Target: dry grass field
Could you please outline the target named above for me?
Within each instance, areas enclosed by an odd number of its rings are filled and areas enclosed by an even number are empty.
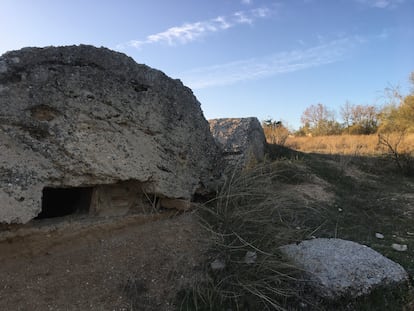
[[[341,135],[327,136],[305,137],[299,137],[289,136],[285,143],[286,147],[299,151],[309,153],[333,154],[362,156],[377,156],[388,152],[387,148],[379,144],[378,134],[373,134],[371,135]],[[397,147],[399,152],[414,153],[414,134],[407,134]],[[390,135],[389,138],[390,142],[394,144],[398,142],[399,136],[395,135]]]

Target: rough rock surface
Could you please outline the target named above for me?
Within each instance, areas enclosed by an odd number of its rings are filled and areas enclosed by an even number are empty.
[[[108,185],[126,181],[140,184],[145,192],[168,198],[190,199],[194,192],[212,173],[218,150],[197,100],[190,89],[186,87],[178,80],[173,80],[160,71],[138,64],[126,55],[103,48],[82,45],[62,47],[30,48],[8,52],[0,57],[0,223],[25,223],[37,215],[41,209],[42,188],[47,187],[68,187]]]
[[[408,280],[408,275],[403,267],[380,254],[367,246],[350,241],[339,239],[330,239],[320,238],[318,239],[303,241],[301,243],[288,245],[281,248],[282,252],[286,254],[295,264],[304,269],[308,275],[317,292],[322,296],[331,299],[338,298],[344,295],[356,297],[368,293],[376,287],[399,283]]]
[[[213,119],[209,120],[210,130],[217,143],[221,148],[225,159],[231,164],[239,164],[243,165],[252,159],[259,161],[263,161],[266,141],[263,129],[258,119],[254,117],[250,117],[248,118],[233,118]]]

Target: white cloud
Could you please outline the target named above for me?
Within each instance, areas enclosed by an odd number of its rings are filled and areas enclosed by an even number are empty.
[[[247,15],[243,12],[237,12],[233,14],[233,15],[237,24],[251,24],[253,23],[253,19],[251,17],[245,16]]]
[[[247,4],[247,5],[252,3],[252,0],[242,0],[242,2],[241,0],[242,4]]]
[[[361,44],[359,37],[351,37],[336,40],[306,49],[283,52],[261,58],[255,58],[195,69],[181,74],[180,77],[186,85],[194,89],[200,89],[204,88],[234,84],[242,81],[255,80],[285,73],[297,71],[320,66],[340,61],[345,58],[356,45]]]
[[[271,11],[267,8],[256,8],[251,11],[254,17],[263,18],[268,17],[270,15]]]
[[[180,26],[172,27],[162,32],[149,35],[144,40],[132,40],[124,44],[120,44],[116,47],[120,49],[125,48],[125,45],[137,48],[141,48],[145,45],[159,43],[167,44],[171,46],[179,44],[186,44],[210,33],[221,31],[243,24],[253,24],[255,20],[265,18],[269,16],[271,12],[268,8],[258,8],[246,11],[239,11],[227,16],[219,16],[209,20],[190,23],[186,23]]]
[[[382,9],[388,8],[392,8],[396,7],[401,4],[405,2],[405,0],[354,0],[362,4],[367,5],[371,7]]]
[[[226,20],[227,19],[221,16],[220,16],[214,19],[213,20],[213,21],[218,23],[220,27],[220,28],[224,30],[232,27],[233,25]]]

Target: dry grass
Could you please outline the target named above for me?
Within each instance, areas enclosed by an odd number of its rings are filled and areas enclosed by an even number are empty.
[[[298,197],[296,189],[280,191],[281,186],[308,182],[309,177],[306,169],[299,164],[288,160],[257,165],[253,168],[242,171],[229,172],[221,191],[216,198],[199,209],[201,225],[210,233],[212,243],[206,268],[206,276],[204,280],[182,295],[180,310],[277,310],[285,310],[285,305],[288,301],[300,299],[300,290],[298,286],[300,271],[289,263],[280,252],[279,247],[303,239],[311,233],[313,228],[307,227],[304,223],[310,214],[319,214],[321,209],[312,204],[304,204],[305,200]],[[221,269],[212,270],[209,263],[219,261],[225,266]],[[252,254],[254,261],[249,262],[245,259]]]
[[[286,145],[288,147],[300,151],[310,153],[335,154],[359,156],[372,156],[381,155],[388,151],[383,147],[378,144],[378,134],[373,134],[371,135],[342,135],[328,136],[306,137],[295,137],[291,136],[287,138]],[[401,151],[414,152],[414,134],[409,134],[401,144]]]

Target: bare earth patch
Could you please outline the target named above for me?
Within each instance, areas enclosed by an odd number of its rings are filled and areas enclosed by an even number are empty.
[[[72,224],[71,226],[47,226],[52,230],[40,229],[27,235],[20,232],[21,237],[9,237],[0,242],[0,310],[173,310],[172,300],[179,289],[191,282],[197,275],[198,263],[202,262],[203,244],[203,235],[192,214],[185,214],[170,218],[159,216],[152,216],[145,221],[138,217],[118,219],[88,226]]]
[[[306,183],[306,184],[295,185],[294,187],[297,192],[297,196],[298,195],[303,198],[304,201],[312,200],[313,201],[317,201],[325,203],[333,203],[335,198],[334,194],[332,192],[328,192],[324,186],[317,184],[310,184]]]
[[[306,206],[313,203],[317,203],[330,204],[334,203],[335,199],[335,194],[329,190],[330,184],[326,181],[319,177],[313,174],[308,176],[309,180],[310,181],[302,183],[291,185],[287,184],[283,185],[283,193],[289,195],[293,198],[298,199],[303,202]]]

